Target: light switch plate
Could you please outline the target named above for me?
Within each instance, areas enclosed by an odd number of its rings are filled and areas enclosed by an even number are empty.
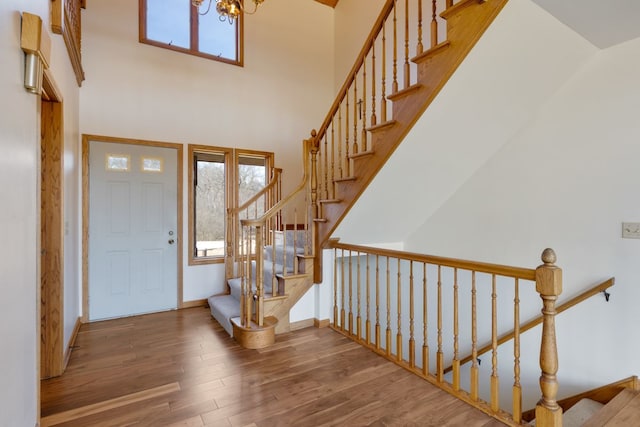
[[[640,223],[636,222],[622,222],[622,238],[636,239],[640,239]]]

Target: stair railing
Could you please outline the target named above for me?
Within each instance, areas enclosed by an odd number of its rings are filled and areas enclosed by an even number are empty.
[[[608,302],[608,293],[605,291],[615,284],[615,278],[612,277],[592,287],[558,306],[556,309],[556,314],[559,314],[569,309],[591,297],[604,292]],[[537,326],[543,322],[544,316],[539,316],[519,326],[519,332],[521,334]],[[513,339],[515,335],[515,329],[502,335],[498,339],[498,346],[499,346]],[[492,344],[488,343],[478,349],[475,357],[478,357],[492,349]],[[469,354],[461,359],[461,366],[473,360],[473,355]],[[454,367],[450,366],[444,369],[445,374],[451,371]]]
[[[558,357],[555,336],[555,302],[562,289],[562,270],[555,265],[555,253],[547,248],[542,255],[543,264],[534,269],[507,266],[418,254],[347,244],[331,241],[334,252],[333,303],[333,328],[390,360],[489,414],[511,425],[522,424],[521,350],[529,354],[536,350],[521,347],[520,334],[521,295],[532,296],[537,292],[543,300],[542,339],[540,350],[540,388],[542,396],[536,407],[537,426],[561,426],[562,410],[556,400],[558,385],[556,377]],[[501,357],[501,371],[512,359],[513,382],[509,392],[501,391],[498,373],[498,330],[508,324],[514,325],[513,359]],[[478,343],[482,337],[489,337],[491,342],[491,365],[480,366],[478,358]],[[461,349],[470,349],[472,354],[471,364],[463,365],[460,357]],[[445,373],[445,361],[452,366],[451,373]],[[468,320],[461,324],[461,318]]]
[[[240,260],[239,255],[241,242],[240,235],[240,219],[254,219],[259,217],[274,206],[282,197],[282,169],[278,168],[273,168],[270,180],[268,184],[244,203],[237,207],[227,209],[227,216],[226,239],[227,244],[225,258],[225,278],[228,279],[238,277],[240,269]],[[280,218],[275,216],[273,227],[278,227]]]
[[[377,129],[382,129],[393,124],[389,101],[411,91],[417,80],[417,69],[411,58],[437,46],[446,33],[446,21],[438,15],[454,5],[454,0],[387,0],[384,5],[353,66],[347,76],[317,134],[318,155],[317,168],[319,205],[317,209],[322,217],[322,206],[337,201],[335,182],[354,179],[352,167],[354,158],[370,155],[372,151],[370,146],[368,132]],[[479,0],[457,0],[455,4],[461,4]],[[430,31],[424,31],[427,25]]]
[[[282,277],[303,273],[302,268],[298,261],[300,255],[313,257],[313,215],[309,198],[312,194],[311,185],[314,178],[311,166],[317,156],[317,150],[313,147],[315,132],[312,132],[311,138],[303,141],[303,162],[304,168],[302,180],[296,189],[280,200],[262,215],[257,218],[240,218],[240,236],[241,244],[239,250],[241,289],[241,322],[243,327],[250,328],[253,322],[259,326],[264,326],[264,298],[283,296],[286,291],[283,286]],[[267,296],[265,289],[269,283],[271,290]],[[267,254],[271,259],[266,259]],[[291,247],[291,253],[287,251]]]

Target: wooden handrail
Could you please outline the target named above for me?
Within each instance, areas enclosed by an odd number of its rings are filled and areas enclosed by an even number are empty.
[[[297,195],[301,192],[307,189],[310,177],[310,157],[312,140],[315,139],[316,134],[314,129],[311,134],[312,138],[303,141],[303,167],[304,165],[303,177],[297,188],[292,191],[289,195],[282,199],[267,211],[260,217],[255,219],[244,219],[240,221],[243,226],[260,226],[266,223],[266,221],[279,213],[282,209],[285,206]]]
[[[346,95],[349,88],[361,67],[377,36],[380,32],[386,20],[394,6],[396,0],[387,0],[380,13],[356,60],[337,95],[324,121],[317,132],[318,138],[322,138]]]
[[[274,168],[273,172],[273,176],[270,182],[258,192],[248,200],[239,207],[231,208],[229,209],[229,213],[236,214],[248,208],[252,204],[278,184],[282,170],[281,168]]]
[[[612,277],[569,300],[556,308],[558,314],[559,314],[595,295],[602,292],[611,287],[615,284],[615,278]],[[520,326],[520,333],[525,332],[542,323],[544,316],[540,316]],[[514,332],[513,330],[498,338],[498,345],[501,345],[509,341],[514,338]],[[487,352],[492,349],[492,344],[490,343],[477,350],[477,357]],[[469,355],[461,359],[460,364],[463,365],[473,360],[473,355]],[[450,366],[443,371],[446,373],[450,372],[454,368]]]
[[[465,260],[436,256],[408,252],[364,246],[360,245],[345,244],[331,240],[329,244],[331,248],[350,250],[393,258],[398,258],[409,261],[414,261],[454,268],[479,272],[533,281],[535,280],[535,269],[531,269],[488,263]]]

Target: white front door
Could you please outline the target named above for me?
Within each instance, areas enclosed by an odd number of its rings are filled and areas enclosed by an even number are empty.
[[[126,316],[177,308],[178,283],[177,276],[177,150],[170,148],[90,141],[89,150],[89,320],[95,320]]]

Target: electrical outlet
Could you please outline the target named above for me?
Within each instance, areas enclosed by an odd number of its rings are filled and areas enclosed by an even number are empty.
[[[622,222],[622,238],[635,239],[640,239],[640,223],[634,222]]]

